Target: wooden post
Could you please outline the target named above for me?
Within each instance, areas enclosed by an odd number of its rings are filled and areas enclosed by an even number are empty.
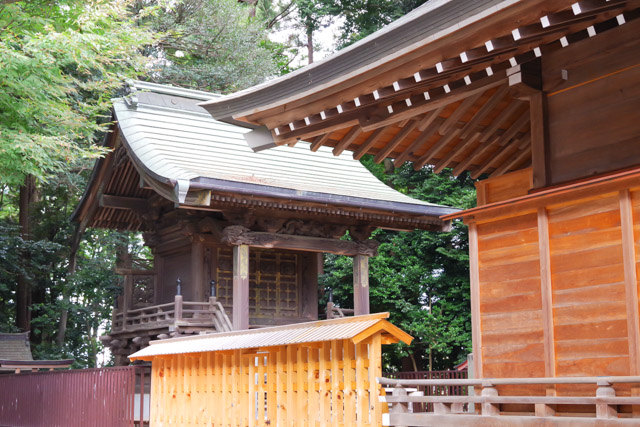
[[[195,234],[192,238],[191,253],[191,262],[192,294],[195,301],[205,301],[205,296],[207,283],[205,283],[204,274],[204,247],[199,235]],[[187,297],[190,294],[186,293]]]
[[[394,402],[391,407],[391,414],[402,414],[409,413],[408,402]],[[407,391],[400,385],[396,385],[392,391],[392,396],[397,397],[407,397]]]
[[[354,257],[353,270],[354,302],[354,316],[362,315],[370,314],[369,299],[369,269],[368,256],[359,254]]]
[[[487,403],[483,402],[482,405],[482,416],[496,416],[500,415],[500,410],[498,404],[491,403]],[[483,384],[483,388],[481,394],[481,396],[485,397],[489,397],[498,396],[499,394],[496,388],[490,383],[486,384]]]
[[[596,418],[618,418],[617,406],[604,403],[596,403]],[[604,398],[611,397],[615,397],[616,393],[614,388],[608,383],[598,381],[598,387],[596,391],[596,397],[600,397]]]
[[[182,315],[183,307],[182,303],[183,299],[182,295],[176,295],[174,300],[175,308],[174,306],[174,311],[175,321],[178,321],[182,319]]]
[[[234,330],[243,330],[249,328],[249,246],[245,245],[238,245],[233,247],[233,297],[232,322]]]
[[[483,378],[481,341],[482,337],[481,332],[480,303],[480,293],[478,240],[477,229],[477,224],[474,222],[469,224],[469,254],[470,276],[471,319],[472,321],[472,348],[474,364],[474,371],[476,378]]]

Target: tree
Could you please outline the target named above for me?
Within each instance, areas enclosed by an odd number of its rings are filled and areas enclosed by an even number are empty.
[[[0,40],[0,79],[3,87],[0,93],[0,182],[4,187],[4,193],[19,191],[18,211],[20,239],[24,244],[19,255],[25,262],[24,268],[18,270],[15,304],[15,321],[20,330],[31,330],[31,308],[33,301],[33,275],[29,275],[28,266],[34,267],[30,260],[38,254],[29,249],[37,241],[31,220],[36,212],[34,206],[41,198],[40,185],[86,160],[100,155],[104,152],[93,143],[95,135],[106,130],[110,96],[122,83],[123,78],[135,76],[144,70],[145,59],[137,50],[141,45],[152,41],[150,33],[135,24],[134,19],[127,11],[125,3],[68,1],[55,3],[41,1],[27,2],[18,1],[0,5],[0,26],[2,33]]]
[[[174,2],[159,2],[155,13],[149,16],[148,22],[161,36],[157,44],[149,48],[155,58],[149,78],[157,83],[170,83],[202,90],[224,93],[236,91],[259,83],[279,72],[278,66],[282,65],[283,47],[268,41],[264,23],[250,16],[251,12],[249,8],[235,0],[181,0]]]
[[[379,230],[372,236],[380,242],[379,255],[370,259],[370,299],[372,312],[388,311],[394,324],[414,336],[415,340],[409,347],[403,346],[385,354],[388,367],[406,370],[449,369],[465,358],[470,349],[470,319],[467,229],[461,222],[455,222],[450,232],[440,233],[425,231],[415,231],[410,233]],[[374,164],[369,157],[364,162],[377,176],[397,190],[422,200],[463,208],[473,207],[475,200],[475,192],[472,181],[466,176],[455,178],[446,172],[440,175],[434,174],[429,167],[416,172],[409,163],[394,172],[385,173],[383,166]],[[327,258],[325,274],[321,279],[322,286],[333,289],[335,303],[345,307],[352,307],[352,259],[332,256]]]

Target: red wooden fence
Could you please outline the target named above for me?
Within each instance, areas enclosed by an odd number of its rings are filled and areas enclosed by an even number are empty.
[[[140,425],[139,420],[143,418],[145,384],[149,378],[149,367],[122,367],[14,374],[0,376],[0,426],[26,426],[69,427],[80,426],[129,427]],[[136,405],[139,409],[133,413]],[[134,400],[139,399],[138,406]]]
[[[464,370],[460,371],[456,370],[444,370],[442,371],[417,371],[395,372],[387,372],[383,373],[383,377],[395,379],[468,379],[468,371]],[[425,396],[466,396],[468,392],[467,386],[417,386],[417,390],[423,392]],[[413,412],[432,412],[433,408],[431,403],[426,404],[422,403],[413,403]]]

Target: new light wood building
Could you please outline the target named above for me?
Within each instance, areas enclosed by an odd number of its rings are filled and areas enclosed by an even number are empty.
[[[638,273],[640,250],[640,1],[628,0],[477,0],[432,0],[398,21],[329,58],[262,85],[202,104],[216,119],[255,128],[247,137],[253,147],[266,148],[311,140],[311,151],[330,147],[336,156],[350,152],[355,160],[370,152],[378,162],[391,157],[397,166],[413,161],[413,167],[452,168],[455,175],[466,172],[479,180],[477,208],[441,217],[445,220],[461,218],[469,225],[474,360],[477,386],[483,385],[483,396],[471,402],[481,403],[483,416],[465,415],[468,425],[593,425],[637,425],[640,414],[640,336]],[[386,421],[399,425],[460,425],[460,420],[448,415],[427,421],[401,414]],[[504,422],[499,413],[532,414]],[[451,411],[452,400],[438,402],[443,415]],[[530,396],[516,400],[497,395]]]
[[[304,147],[283,147],[255,154],[242,139],[248,129],[216,121],[198,104],[219,97],[213,94],[133,81],[130,95],[114,100],[113,112],[116,123],[104,143],[111,153],[98,161],[86,191],[73,217],[82,226],[141,232],[153,255],[153,263],[133,259],[123,250],[117,271],[124,276],[123,290],[113,314],[112,329],[102,339],[117,356],[117,364],[128,363],[126,356],[148,345],[150,339],[200,332],[221,332],[318,320],[318,275],[322,265],[322,252],[354,256],[354,314],[369,314],[368,257],[376,254],[377,244],[369,235],[376,227],[398,230],[444,230],[450,222],[439,217],[457,210],[416,200],[387,187],[347,154],[336,159],[327,147],[314,154]],[[340,240],[348,232],[351,240]]]

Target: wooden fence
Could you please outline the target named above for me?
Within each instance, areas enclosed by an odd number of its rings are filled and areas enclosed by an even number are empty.
[[[377,379],[380,384],[393,388],[391,394],[379,399],[391,406],[390,412],[384,415],[382,426],[440,426],[444,427],[475,426],[491,427],[510,426],[530,427],[545,426],[549,427],[590,426],[640,426],[640,376],[621,376],[617,377],[576,377],[530,378],[475,379],[459,380],[412,380],[384,378]],[[475,387],[476,393],[470,396],[411,396],[406,392],[409,387]],[[421,413],[411,413],[408,406],[413,403],[428,403],[433,405],[433,412]]]
[[[153,370],[151,419],[152,425],[252,426],[346,426],[380,426],[382,406],[378,400],[381,388],[376,382],[376,376],[381,375],[381,339],[379,334],[355,345],[351,340],[337,340],[306,344],[269,347],[261,351],[238,350],[159,356],[153,359]]]
[[[145,382],[148,382],[150,367],[124,367],[13,374],[0,376],[0,425],[6,426],[65,427],[86,426],[103,427],[129,427],[145,425],[145,413],[148,418],[148,407],[145,412]]]
[[[382,375],[387,378],[405,380],[431,380],[468,379],[468,374],[467,370],[438,370],[434,371],[414,371],[386,372]],[[466,396],[468,393],[468,387],[463,385],[432,385],[428,386],[424,385],[418,385],[412,388],[424,396]],[[411,405],[412,412],[433,412],[433,403],[416,402]]]

